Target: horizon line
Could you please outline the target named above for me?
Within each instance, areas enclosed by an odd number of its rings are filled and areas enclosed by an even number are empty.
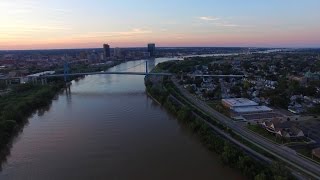
[[[320,45],[319,47],[308,46],[302,47],[284,47],[258,46],[156,46],[156,48],[247,48],[266,49],[320,49]],[[46,48],[40,49],[42,48],[28,49],[0,49],[0,51],[41,51],[60,50],[79,50],[98,49],[103,49],[103,47],[89,47],[87,48]],[[147,48],[147,46],[127,46],[119,47],[121,46],[116,46],[114,47],[110,47],[111,49],[118,48],[130,49],[135,48]]]

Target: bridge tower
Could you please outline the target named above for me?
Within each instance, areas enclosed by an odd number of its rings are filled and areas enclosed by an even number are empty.
[[[64,81],[67,82],[67,76],[69,73],[69,65],[67,61],[65,61],[64,66]]]
[[[146,61],[146,74],[148,74],[148,61]]]

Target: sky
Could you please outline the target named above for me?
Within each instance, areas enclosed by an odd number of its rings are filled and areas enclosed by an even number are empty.
[[[102,43],[107,43],[114,47],[142,47],[151,42],[155,43],[159,47],[193,47],[197,46],[206,47],[298,47],[320,47],[320,0],[315,0],[0,0],[0,50],[19,49],[49,49],[72,48],[91,48],[102,47]]]

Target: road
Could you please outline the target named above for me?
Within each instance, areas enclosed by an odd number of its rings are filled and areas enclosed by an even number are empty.
[[[262,149],[276,157],[281,160],[285,162],[316,179],[320,179],[320,168],[319,164],[314,163],[299,156],[293,153],[282,146],[280,146],[269,141],[254,134],[249,131],[244,127],[235,122],[228,117],[216,111],[205,103],[192,95],[178,83],[177,79],[171,78],[177,88],[179,89],[183,96],[185,96],[188,100],[208,114],[216,119],[226,126],[233,130],[236,133],[246,140]]]

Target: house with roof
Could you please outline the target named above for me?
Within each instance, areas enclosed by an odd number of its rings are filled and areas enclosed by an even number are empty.
[[[296,138],[300,138],[304,137],[304,134],[302,130],[298,128],[292,123],[289,121],[283,121],[282,119],[276,118],[270,121],[263,121],[260,123],[260,126],[267,130],[267,131],[276,135],[277,136],[285,138],[292,138],[292,139]]]

